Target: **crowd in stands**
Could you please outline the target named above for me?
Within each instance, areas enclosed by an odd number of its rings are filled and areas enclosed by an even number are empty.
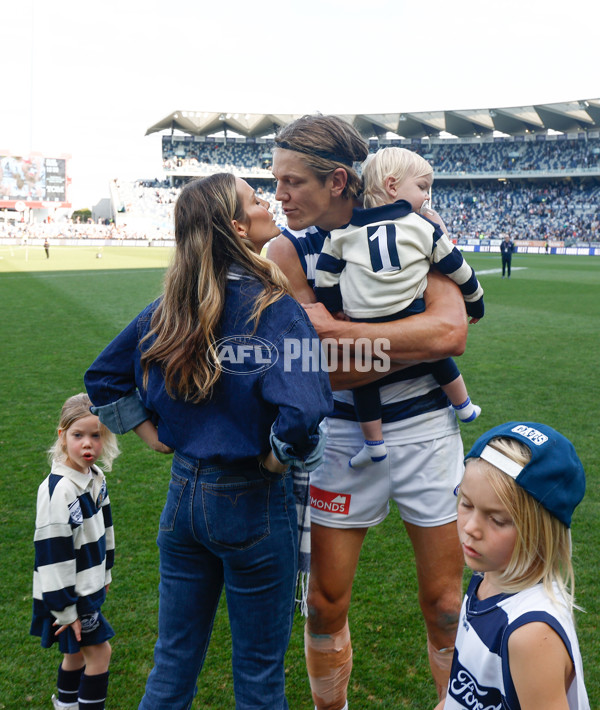
[[[575,171],[600,166],[600,140],[595,138],[586,140],[553,140],[518,142],[501,141],[486,143],[460,143],[442,142],[407,146],[427,159],[432,165],[436,174],[461,174],[498,172],[507,173],[526,171],[553,171],[560,170]]]
[[[506,233],[516,240],[536,240],[563,241],[568,244],[600,242],[600,187],[578,180],[534,183],[515,181],[486,180],[474,183],[455,181],[434,182],[432,205],[442,216],[453,238],[502,238]],[[131,239],[173,239],[173,206],[179,190],[159,181],[143,181],[126,184],[120,180],[119,187],[128,198],[126,212],[120,215],[116,224],[79,224],[68,221],[45,224],[22,224],[10,225],[0,222],[0,237],[37,237]],[[285,226],[285,218],[275,197],[274,187],[271,181],[257,182],[254,186],[259,195],[269,201],[278,225]],[[136,221],[136,216],[145,215],[145,222]]]
[[[219,171],[260,176],[270,169],[272,160],[272,143],[240,143],[231,138],[225,142],[196,142],[192,138],[173,142],[167,137],[163,137],[162,145],[163,167],[166,171],[188,171],[195,175],[207,175],[216,172],[217,167]]]
[[[568,139],[565,135],[543,140],[507,139],[466,143],[447,140],[415,141],[392,141],[422,154],[432,165],[439,180],[434,184],[435,206],[442,213],[455,237],[500,237],[507,232],[514,238],[588,242],[600,240],[597,206],[600,200],[600,187],[578,180],[535,183],[510,180],[511,174],[526,171],[564,171],[571,173],[593,168],[600,169],[600,139],[595,137]],[[249,175],[269,168],[272,143],[249,143],[228,141],[200,142],[191,137],[172,142],[166,135],[163,139],[163,154],[167,170],[178,162],[180,169],[189,161],[207,174],[218,170],[243,172]],[[501,182],[495,180],[472,182],[448,181],[449,176],[497,173],[509,179]],[[279,223],[285,224],[280,206],[274,199],[274,195],[265,180],[262,195],[270,201]],[[375,151],[385,141],[372,140],[370,150]],[[164,202],[165,196],[157,192],[157,200]]]
[[[75,239],[132,240],[136,239],[150,240],[173,239],[172,229],[162,231],[156,227],[149,229],[129,226],[125,223],[118,225],[113,222],[108,224],[91,222],[79,223],[66,219],[48,223],[44,222],[20,222],[0,221],[0,238],[17,239],[19,244],[25,245],[33,240],[50,239]]]
[[[600,138],[568,140],[566,136],[558,136],[552,140],[534,141],[499,139],[492,142],[459,143],[451,140],[419,141],[390,141],[419,153],[431,163],[437,175],[456,175],[478,173],[500,172],[504,174],[523,171],[550,171],[563,170],[574,171],[592,168],[600,168]],[[218,170],[259,175],[270,169],[273,143],[239,143],[232,140],[211,142],[196,142],[192,137],[172,143],[170,137],[163,137],[163,166],[167,172],[189,170],[191,174],[209,174]],[[373,140],[370,147],[373,152],[380,146],[391,142]]]
[[[500,238],[507,233],[512,239],[537,240],[554,240],[570,242],[600,242],[600,188],[584,182],[574,180],[557,182],[529,183],[516,181],[504,182],[491,180],[471,184],[434,182],[432,205],[441,215],[453,237],[460,238],[494,237]]]
[[[171,230],[173,210],[175,202],[179,193],[179,188],[170,186],[168,182],[144,180],[132,182],[120,180],[115,180],[113,186],[113,202],[116,206],[116,211],[123,216],[117,220],[119,224],[125,222],[131,226],[135,224],[147,224],[152,225],[161,230]]]
[[[119,204],[124,208],[122,218],[131,225],[143,217],[152,218],[152,222],[162,230],[172,229],[173,210],[180,186],[186,181],[178,180],[179,186],[175,187],[170,186],[168,181],[157,180],[142,180],[131,183],[120,181],[115,181]],[[278,224],[285,225],[285,219],[280,204],[275,199],[275,193],[272,180],[250,181],[260,196],[269,201]],[[227,171],[219,166],[219,170]]]
[[[399,142],[405,146],[420,153],[433,165],[435,176],[432,206],[441,214],[454,238],[502,238],[506,233],[513,239],[561,241],[568,244],[600,242],[600,180],[598,176],[587,178],[577,171],[600,167],[600,138],[570,139],[560,135],[556,140],[497,140],[493,142],[461,143],[438,139],[424,142]],[[168,174],[164,180],[112,181],[111,196],[115,217],[111,224],[78,224],[70,221],[47,224],[15,225],[0,222],[0,237],[22,235],[70,238],[141,239],[155,240],[171,239],[173,235],[173,208],[181,186],[190,178],[219,171],[234,172],[245,177],[261,196],[269,201],[277,223],[284,227],[285,219],[280,204],[275,199],[275,185],[270,177],[271,143],[238,142],[233,139],[201,142],[188,137],[172,142],[170,137],[163,137],[164,165],[182,168],[178,175]],[[511,175],[516,171],[564,171],[558,179],[538,174],[535,180],[523,180]],[[496,179],[459,179],[474,173],[498,173]],[[371,149],[376,150],[379,144],[373,139]]]
[[[454,238],[501,238],[507,233],[514,239],[577,242],[600,242],[600,187],[578,180],[533,183],[518,181],[487,180],[479,182],[442,181],[434,182],[432,205],[442,216]],[[145,194],[141,201],[142,206],[149,200],[155,200],[154,210],[163,209],[162,222],[172,221],[173,189],[157,182],[144,188],[138,183],[134,192]],[[273,182],[267,180],[253,184],[258,194],[269,202],[278,225],[286,224],[280,203],[276,201]]]

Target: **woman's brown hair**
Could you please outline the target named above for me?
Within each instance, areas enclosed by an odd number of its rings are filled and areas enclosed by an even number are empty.
[[[198,402],[211,396],[213,387],[221,375],[221,366],[216,354],[215,343],[219,336],[219,325],[225,302],[226,279],[231,267],[236,265],[256,279],[262,286],[262,293],[256,300],[251,316],[256,326],[265,308],[288,292],[286,280],[276,265],[255,253],[251,244],[244,241],[233,227],[233,220],[242,221],[245,217],[236,189],[236,179],[232,174],[220,173],[187,184],[180,193],[175,208],[175,255],[165,277],[164,294],[152,317],[150,331],[141,342],[142,350],[143,384],[147,386],[150,364],[158,364],[162,369],[167,393],[171,396]]]

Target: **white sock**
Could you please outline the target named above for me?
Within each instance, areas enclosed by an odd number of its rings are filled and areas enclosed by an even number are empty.
[[[481,407],[472,403],[468,396],[466,400],[463,404],[453,407],[457,416],[462,422],[466,423],[474,421],[481,413]]]
[[[374,463],[384,460],[387,456],[387,448],[383,439],[382,440],[374,441],[365,440],[364,446],[355,456],[350,459],[349,464],[351,468],[361,468]]]

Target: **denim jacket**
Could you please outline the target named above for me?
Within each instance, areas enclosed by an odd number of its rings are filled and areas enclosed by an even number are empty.
[[[197,403],[170,397],[166,392],[161,367],[154,364],[150,367],[147,388],[143,388],[139,341],[149,332],[151,319],[159,301],[149,304],[102,352],[85,373],[85,385],[93,405],[92,410],[111,431],[118,433],[129,431],[148,418],[157,425],[159,440],[182,455],[202,461],[204,465],[221,465],[239,462],[268,452],[270,445],[281,463],[300,465],[310,471],[319,463],[325,442],[318,423],[332,411],[333,403],[328,375],[315,359],[303,359],[299,354],[302,347],[320,348],[318,337],[303,309],[290,296],[285,296],[263,310],[256,333],[248,319],[261,286],[253,276],[232,268],[227,281],[225,306],[221,321],[217,351],[223,370],[210,399]]]

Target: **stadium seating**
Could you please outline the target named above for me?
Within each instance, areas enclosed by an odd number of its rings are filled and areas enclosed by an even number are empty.
[[[541,136],[544,140],[526,140],[522,137],[473,140],[469,142],[452,139],[408,140],[373,139],[369,142],[372,153],[384,145],[400,145],[423,155],[433,166],[437,176],[445,175],[459,177],[469,174],[499,173],[503,175],[532,171],[541,172],[566,171],[573,173],[600,171],[600,138],[575,139],[562,136]],[[220,170],[242,172],[261,176],[270,168],[273,140],[264,140],[260,143],[232,142],[223,138],[209,142],[199,142],[198,138],[178,136],[176,143],[169,136],[163,136],[163,165],[167,173],[184,174],[209,174]]]
[[[372,152],[384,145],[401,145],[422,154],[433,166],[436,179],[433,191],[433,207],[440,212],[453,236],[457,238],[501,237],[507,232],[515,239],[563,241],[567,244],[600,241],[598,206],[600,198],[600,138],[570,137],[561,135],[528,140],[523,137],[505,139],[464,141],[437,139],[412,141],[371,139],[370,146]],[[132,188],[123,187],[128,214],[122,217],[130,221],[134,213],[155,214],[163,228],[168,222],[176,193],[168,185],[179,185],[188,179],[221,171],[233,172],[247,179],[269,202],[279,224],[286,224],[281,208],[274,198],[274,188],[269,170],[273,141],[246,142],[242,139],[220,138],[207,140],[186,136],[163,136],[163,159],[167,181],[138,183]]]
[[[600,136],[580,133],[572,135],[517,136],[504,138],[442,139],[370,139],[371,152],[384,145],[400,145],[420,153],[433,166],[435,178],[432,205],[443,217],[453,237],[459,239],[500,238],[507,233],[514,239],[561,241],[566,245],[600,243]],[[111,184],[111,199],[115,223],[111,226],[89,225],[68,225],[60,229],[62,237],[88,235],[124,239],[160,239],[172,237],[173,207],[182,184],[191,179],[218,172],[231,172],[247,180],[270,204],[278,224],[285,226],[285,218],[275,197],[275,188],[270,170],[274,144],[271,139],[178,136],[162,136],[164,179],[129,182],[117,179]],[[0,237],[8,234],[9,226],[0,222]],[[45,228],[37,225],[31,227],[39,237]],[[47,225],[47,231],[56,233],[57,225]],[[22,224],[18,229],[28,231]]]

